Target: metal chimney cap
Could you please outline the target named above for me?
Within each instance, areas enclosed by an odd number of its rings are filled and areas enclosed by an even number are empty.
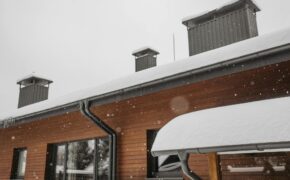
[[[42,77],[34,74],[29,74],[31,75],[28,75],[22,78],[17,80],[17,84],[25,86],[30,84],[34,81],[38,84],[45,85],[49,85],[47,84],[53,83],[53,81]]]
[[[226,14],[227,13],[230,11],[241,8],[242,7],[248,5],[251,10],[252,8],[254,12],[257,12],[261,10],[255,1],[256,0],[233,0],[223,5],[222,6],[211,11],[207,11],[196,15],[192,15],[184,18],[182,20],[182,24],[185,24],[183,25],[188,26],[188,24],[189,20],[192,24],[196,24],[204,22],[208,20],[212,19],[217,16]]]
[[[140,48],[132,52],[132,55],[138,57],[148,54],[157,55],[159,54],[159,52],[153,48],[149,47],[143,47],[141,48]]]

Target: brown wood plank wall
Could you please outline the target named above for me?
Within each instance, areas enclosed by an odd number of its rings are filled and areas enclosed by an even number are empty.
[[[225,105],[245,102],[276,97],[289,96],[290,86],[290,61],[287,62],[247,71],[196,83],[143,96],[99,106],[91,110],[118,132],[118,176],[120,180],[135,179],[143,179],[146,177],[147,169],[146,129],[159,129],[173,118],[181,114],[208,108]],[[28,153],[26,179],[44,179],[46,151],[47,144],[75,140],[104,136],[106,134],[85,118],[78,112],[73,112],[45,119],[4,129],[0,129],[0,180],[9,180],[11,167],[13,148],[23,147],[27,147]],[[209,179],[208,158],[205,154],[190,156],[190,165],[192,169],[204,179]]]

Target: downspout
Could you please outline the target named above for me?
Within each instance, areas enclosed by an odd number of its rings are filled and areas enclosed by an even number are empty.
[[[109,174],[110,180],[116,180],[117,178],[116,174],[117,160],[117,135],[115,131],[103,121],[98,117],[90,111],[90,106],[89,101],[85,100],[85,101],[80,102],[80,110],[83,115],[94,123],[104,131],[108,134],[109,138],[110,157],[110,163]]]
[[[190,169],[188,165],[188,161],[189,157],[188,153],[184,152],[178,152],[178,156],[180,160],[181,163],[181,167],[184,174],[191,180],[201,180],[201,178],[196,174],[192,171]]]

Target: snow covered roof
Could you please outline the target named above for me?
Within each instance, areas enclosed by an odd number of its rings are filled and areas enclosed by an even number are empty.
[[[283,46],[290,45],[290,28],[284,30],[253,38],[209,51],[181,60],[165,65],[158,66],[135,73],[129,76],[114,80],[110,82],[80,91],[61,97],[44,101],[23,107],[12,112],[0,115],[0,122],[6,120],[13,119],[35,113],[39,113],[46,110],[59,107],[68,104],[89,98],[103,95],[112,92],[132,87],[159,80],[193,70],[199,71],[210,66],[232,60],[238,58],[276,48]]]
[[[263,148],[258,146],[260,144],[267,148],[269,144],[275,144],[277,149],[284,148],[277,145],[280,143],[287,143],[290,148],[290,113],[289,109],[290,105],[290,97],[284,97],[275,99],[259,101],[215,108],[189,113],[176,117],[167,124],[158,132],[151,151],[156,154],[166,152],[169,154],[184,150],[202,152],[202,149],[211,149],[211,152],[219,152],[213,149],[223,147],[235,148],[235,146],[239,146],[248,145],[253,147],[244,150],[253,150]],[[270,149],[274,148],[269,146]]]
[[[260,9],[256,1],[254,0],[232,0],[228,2],[223,4],[219,7],[215,9],[210,11],[206,11],[196,14],[188,16],[182,19],[183,24],[186,24],[187,21],[194,21],[198,19],[207,17],[208,16],[212,16],[214,14],[220,14],[222,12],[227,10],[227,9],[235,7],[245,3],[249,4],[255,11],[260,11]]]

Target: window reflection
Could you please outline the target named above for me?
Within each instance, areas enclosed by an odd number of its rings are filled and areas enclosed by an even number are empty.
[[[18,162],[17,175],[19,177],[24,177],[25,173],[26,164],[27,150],[20,150],[19,153],[19,158]]]
[[[179,159],[177,155],[173,155],[167,156],[169,155],[165,155],[163,156],[159,156],[158,159],[158,171],[160,172],[175,171],[177,170],[178,172],[181,168],[181,164]]]
[[[97,153],[98,165],[98,180],[107,180],[109,177],[109,163],[110,159],[109,154],[109,143],[108,139],[99,139],[98,142],[98,146],[97,144],[98,149]]]
[[[290,175],[290,152],[272,152],[270,153],[258,153],[236,154],[224,154],[219,156],[220,162],[220,172],[223,179],[229,179],[233,177],[238,177],[241,179],[280,179],[289,179]]]
[[[97,139],[85,140],[65,143],[61,144],[52,144],[48,146],[47,160],[46,179],[50,180],[91,180],[96,179],[101,180],[105,180],[109,179],[110,170],[110,153],[109,142],[108,138],[99,138]]]
[[[11,179],[20,179],[18,180],[24,179],[26,166],[27,152],[26,148],[21,148],[17,149],[14,149],[13,156],[12,168],[11,175]]]
[[[89,140],[89,141],[85,141],[69,143],[68,146],[68,152],[67,169],[66,174],[67,172],[67,180],[90,180],[94,178],[94,163],[93,165],[94,159],[95,140]]]
[[[55,175],[55,179],[58,180],[63,180],[64,178],[64,172],[65,156],[65,145],[59,145],[56,150],[57,152],[56,164],[55,171],[56,172]]]

